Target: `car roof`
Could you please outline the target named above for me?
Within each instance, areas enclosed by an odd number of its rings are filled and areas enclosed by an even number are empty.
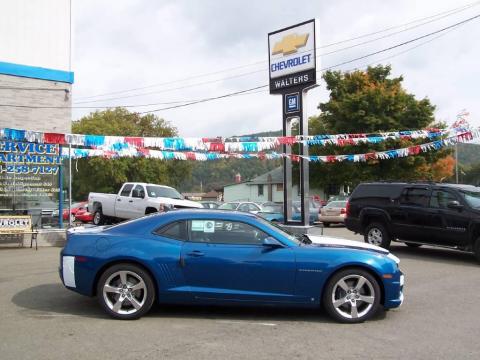
[[[151,215],[152,216],[168,216],[173,218],[178,217],[185,217],[194,216],[194,217],[199,215],[217,218],[227,217],[228,218],[256,218],[256,216],[250,213],[237,211],[227,210],[209,209],[203,208],[205,209],[182,209],[170,211],[166,213],[162,213]]]
[[[415,181],[411,182],[407,182],[393,181],[391,182],[387,181],[383,182],[379,181],[377,182],[364,182],[359,185],[386,185],[409,186],[422,186],[442,187],[458,189],[471,190],[475,190],[480,191],[479,187],[473,185],[463,184],[447,183],[425,182],[420,181],[416,182]]]
[[[147,186],[156,186],[166,188],[172,188],[172,187],[164,185],[150,183],[136,182],[127,182],[124,184],[133,184]]]

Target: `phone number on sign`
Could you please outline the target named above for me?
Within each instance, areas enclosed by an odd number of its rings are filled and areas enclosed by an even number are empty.
[[[29,174],[57,174],[59,169],[58,166],[38,166],[18,165],[0,165],[0,172],[5,173]]]

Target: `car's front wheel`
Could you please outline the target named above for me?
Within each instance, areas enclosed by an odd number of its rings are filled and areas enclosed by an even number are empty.
[[[381,291],[377,280],[367,271],[357,268],[351,268],[336,273],[328,282],[323,295],[323,305],[327,312],[335,319],[341,322],[348,323],[357,323],[362,322],[374,316],[380,306]]]
[[[149,311],[155,299],[155,288],[152,280],[150,276],[145,270],[138,266],[130,264],[117,264],[107,269],[100,277],[97,287],[97,294],[100,304],[106,311],[112,317],[125,320],[138,319]]]
[[[379,246],[388,249],[391,241],[390,236],[387,230],[383,224],[374,222],[368,225],[365,230],[364,235],[364,241],[369,244]]]

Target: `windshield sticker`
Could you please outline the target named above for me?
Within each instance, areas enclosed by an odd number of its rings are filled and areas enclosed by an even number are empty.
[[[203,232],[204,230],[204,221],[200,220],[192,220],[191,225],[191,230],[195,232]]]
[[[205,221],[203,226],[204,226],[203,232],[204,231],[206,233],[214,233],[215,231],[215,222],[213,221]]]
[[[233,229],[233,224],[231,223],[226,223],[225,228],[225,230],[230,231]]]

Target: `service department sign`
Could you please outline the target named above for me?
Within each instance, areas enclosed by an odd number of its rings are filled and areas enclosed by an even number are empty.
[[[32,221],[30,216],[0,216],[0,233],[11,232],[21,232],[30,231],[32,226]]]
[[[270,93],[284,93],[283,89],[287,89],[295,86],[305,88],[316,84],[316,52],[315,29],[315,19],[273,32],[268,34],[269,54],[269,63]]]

